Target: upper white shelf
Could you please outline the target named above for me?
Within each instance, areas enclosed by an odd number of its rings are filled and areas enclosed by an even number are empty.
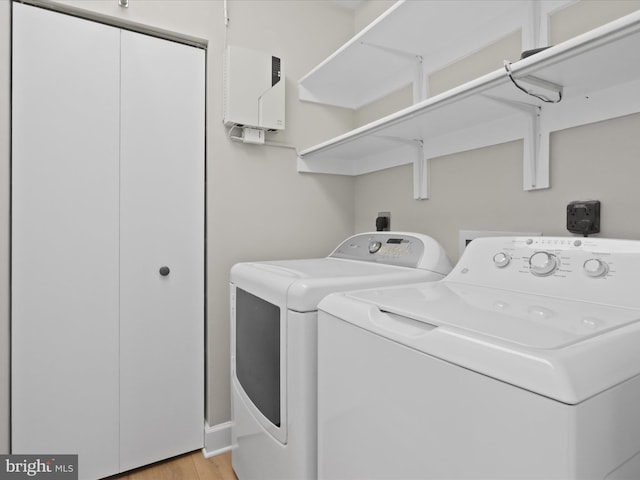
[[[299,81],[299,97],[303,100],[356,109],[417,80],[423,84],[422,76],[439,69],[455,60],[468,55],[518,30],[523,31],[523,50],[538,46],[539,29],[533,27],[539,22],[540,16],[552,10],[568,4],[572,0],[527,0],[515,1],[493,0],[432,0],[426,1],[400,0],[338,50]]]
[[[548,134],[553,131],[633,113],[640,112],[640,63],[637,59],[640,48],[640,10],[615,21],[511,64],[512,75],[517,82],[534,92],[537,88],[530,82],[539,79],[562,87],[562,100],[558,103],[545,103],[515,87],[502,67],[486,75],[323,143],[299,152],[298,171],[356,175],[416,161],[416,152],[422,152],[424,159],[525,138],[525,170],[524,189],[548,188],[548,151],[546,161],[539,155],[548,145]],[[415,198],[427,198],[419,193]]]

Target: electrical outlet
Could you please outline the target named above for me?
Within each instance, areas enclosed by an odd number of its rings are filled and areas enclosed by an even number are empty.
[[[573,233],[580,234],[586,236],[600,232],[600,201],[594,200],[589,201],[578,201],[570,202],[567,206],[567,230]]]
[[[390,212],[379,212],[375,222],[376,224],[376,231],[390,231]]]

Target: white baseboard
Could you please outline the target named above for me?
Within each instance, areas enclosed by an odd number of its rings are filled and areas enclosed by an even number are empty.
[[[210,427],[206,421],[205,424],[203,456],[209,458],[231,450],[231,422],[227,422]]]

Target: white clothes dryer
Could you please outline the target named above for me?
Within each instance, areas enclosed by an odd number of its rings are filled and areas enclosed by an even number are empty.
[[[640,294],[640,242],[589,238],[512,238],[473,239],[453,271],[440,282],[330,294],[318,306],[318,458],[320,479],[519,479],[606,480],[640,478]]]
[[[232,465],[239,479],[314,479],[317,474],[317,368],[317,304],[330,292],[387,285],[393,285],[442,279],[452,269],[449,260],[440,244],[430,237],[415,233],[375,232],[356,235],[347,239],[326,258],[242,263],[233,266],[230,274],[231,316],[232,444]]]

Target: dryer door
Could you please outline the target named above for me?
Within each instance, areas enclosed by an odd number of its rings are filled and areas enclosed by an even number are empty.
[[[240,384],[247,395],[264,416],[268,418],[276,427],[280,425],[280,308],[264,300],[241,289],[236,289],[236,376]]]
[[[286,380],[284,376],[284,359],[282,353],[286,334],[282,319],[282,312],[280,306],[236,286],[232,301],[232,375],[234,384],[251,416],[282,443],[286,443],[286,420],[283,416],[285,400],[284,391]]]

